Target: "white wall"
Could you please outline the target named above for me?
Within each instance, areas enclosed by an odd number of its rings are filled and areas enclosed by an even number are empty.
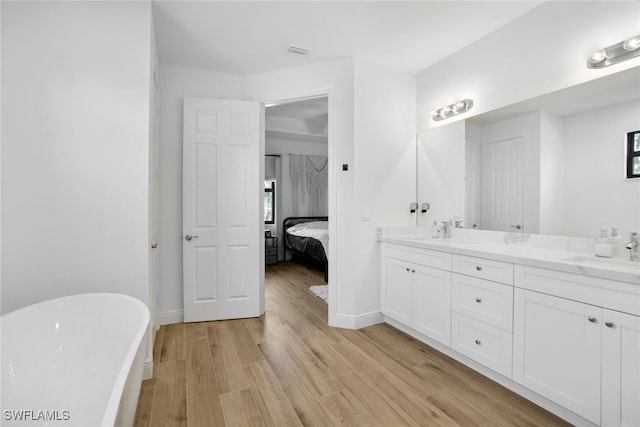
[[[379,311],[379,268],[380,258],[376,227],[388,225],[415,225],[415,214],[409,213],[409,204],[416,199],[415,114],[415,75],[356,59],[354,70],[354,174],[354,189],[355,203],[352,207],[351,218],[352,235],[348,237],[341,232],[338,237],[343,246],[344,268],[351,270],[352,276],[347,276],[342,269],[338,285],[346,288],[342,294],[353,304],[349,315],[365,318],[370,313],[372,322]],[[365,219],[366,214],[370,216],[370,220]]]
[[[182,138],[183,98],[188,97],[199,97],[225,99],[242,99],[241,78],[237,76],[160,62],[161,111],[160,124],[161,128],[160,149],[160,238],[159,246],[160,254],[160,287],[159,291],[160,309],[159,320],[161,324],[182,322],[183,318],[182,235]]]
[[[640,33],[640,1],[572,1],[568,2],[546,2],[527,13],[418,74],[417,81],[417,121],[419,131],[437,125],[431,118],[430,112],[441,106],[469,97],[474,100],[475,105],[471,112],[460,116],[457,120],[478,114],[629,68],[640,65],[640,57],[602,70],[591,70],[586,67],[586,58],[594,51]]]
[[[619,226],[622,237],[626,239],[631,231],[640,231],[640,179],[625,179],[625,153],[626,133],[640,129],[640,100],[614,106],[564,118],[565,128],[566,188],[571,190],[566,192],[565,221],[566,236],[597,236],[601,227]]]
[[[149,303],[148,240],[149,84],[150,73],[151,17],[150,4],[141,2],[113,3],[83,2],[2,2],[2,312],[8,312],[26,305],[55,297],[84,292],[107,291],[129,294]]]

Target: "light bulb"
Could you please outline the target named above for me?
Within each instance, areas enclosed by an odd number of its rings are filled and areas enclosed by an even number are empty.
[[[602,49],[594,53],[589,57],[588,62],[592,64],[598,64],[602,62],[607,59],[607,54],[605,49]]]
[[[637,49],[640,48],[640,36],[636,36],[627,40],[623,43],[623,48],[628,51],[632,51]]]
[[[459,111],[465,109],[466,105],[466,102],[464,101],[458,101],[454,106],[455,111]]]

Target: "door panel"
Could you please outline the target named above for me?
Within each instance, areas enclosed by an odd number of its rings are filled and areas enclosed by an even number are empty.
[[[485,193],[482,198],[482,215],[483,229],[502,231],[524,231],[523,205],[524,179],[523,171],[524,167],[524,146],[522,137],[505,140],[485,143],[483,147],[483,186]]]
[[[631,427],[640,425],[640,317],[609,310],[604,310],[603,347],[603,363],[602,426],[608,426]]]
[[[451,272],[420,266],[414,266],[412,270],[414,278],[414,291],[412,295],[412,325],[414,329],[443,344],[449,346],[451,341],[450,337],[451,325]]]
[[[600,424],[601,368],[601,334],[602,310],[593,306],[516,288],[514,296],[514,329],[513,380],[544,396],[596,424]]]
[[[184,322],[250,317],[260,316],[260,297],[263,287],[262,231],[263,227],[262,198],[263,187],[262,144],[264,136],[260,104],[254,102],[188,98],[184,100],[183,171],[184,295]]]

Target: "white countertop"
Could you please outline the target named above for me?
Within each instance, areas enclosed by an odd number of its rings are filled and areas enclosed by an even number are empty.
[[[536,267],[640,285],[640,263],[632,262],[620,257],[612,258],[600,258],[584,250],[580,251],[568,250],[574,246],[585,249],[584,242],[572,243],[570,238],[551,236],[546,237],[537,235],[534,239],[530,239],[524,242],[513,242],[505,243],[501,240],[509,241],[509,239],[499,239],[506,233],[493,232],[475,235],[481,239],[477,240],[473,239],[476,229],[457,233],[455,228],[452,239],[433,238],[421,232],[417,233],[407,232],[408,230],[396,230],[392,228],[381,233],[379,237],[380,241],[418,248],[427,249],[512,263],[527,266]],[[508,236],[515,235],[508,232]]]

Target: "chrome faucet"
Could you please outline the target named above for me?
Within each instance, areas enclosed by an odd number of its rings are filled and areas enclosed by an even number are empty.
[[[447,239],[451,237],[451,230],[450,232],[451,224],[451,220],[447,221],[441,221],[441,224],[439,228],[438,226],[438,233],[442,233],[442,237],[443,239]]]
[[[638,237],[638,233],[637,232],[633,232],[631,233],[630,234],[630,241],[626,246],[626,248],[630,250],[630,255],[629,260],[632,261],[636,262],[640,262],[640,257]]]

